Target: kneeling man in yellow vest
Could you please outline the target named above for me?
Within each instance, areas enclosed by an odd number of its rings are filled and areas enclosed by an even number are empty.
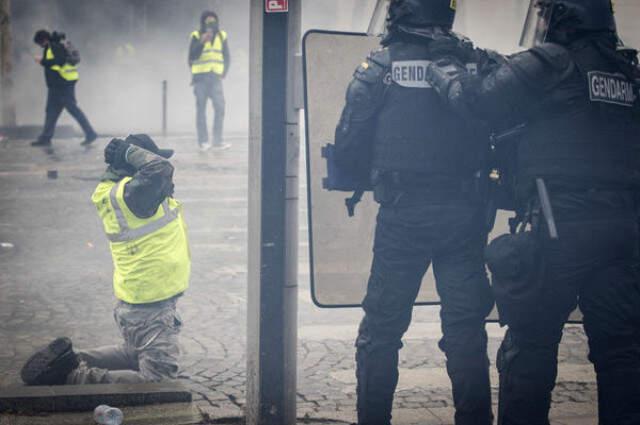
[[[114,268],[113,283],[117,304],[113,315],[124,341],[118,345],[75,352],[69,338],[58,338],[31,356],[21,371],[22,380],[29,385],[120,383],[138,383],[177,378],[179,350],[178,336],[181,326],[181,320],[176,310],[177,301],[188,287],[191,263],[186,230],[180,203],[173,198],[173,166],[166,160],[174,154],[172,150],[159,149],[150,137],[144,134],[128,136],[125,140],[113,139],[105,149],[105,159],[108,167],[92,196],[110,245]]]

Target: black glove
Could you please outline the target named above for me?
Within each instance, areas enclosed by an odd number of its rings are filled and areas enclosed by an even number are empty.
[[[121,139],[114,138],[110,142],[106,147],[104,152],[105,162],[111,166],[116,169],[126,169],[128,165],[125,158],[126,153],[130,146],[130,144]]]

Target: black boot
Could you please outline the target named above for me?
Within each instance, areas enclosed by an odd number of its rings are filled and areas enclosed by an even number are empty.
[[[38,140],[31,142],[31,146],[36,147],[50,147],[51,145],[51,140],[47,140],[39,139]]]
[[[85,139],[82,143],[81,141],[81,146],[87,146],[93,143],[98,137],[96,133],[91,133],[93,134],[86,135]]]
[[[65,337],[56,339],[43,348],[34,353],[26,362],[21,371],[21,378],[26,385],[61,385],[65,383],[68,374],[74,369],[78,367],[79,363],[77,356],[73,350],[71,340]]]

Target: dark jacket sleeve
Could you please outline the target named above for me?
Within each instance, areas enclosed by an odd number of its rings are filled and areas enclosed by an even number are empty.
[[[231,63],[231,59],[230,50],[228,44],[228,38],[224,40],[223,45],[224,70],[223,76],[224,78],[227,74],[229,70]]]
[[[547,44],[511,56],[502,64],[493,67],[488,74],[470,75],[464,67],[456,63],[436,64],[430,67],[429,76],[440,95],[454,110],[463,115],[479,118],[489,122],[493,128],[502,126],[505,121],[515,123],[524,121],[529,113],[545,99],[546,95],[561,83],[575,70],[575,66],[568,53],[562,46]]]
[[[189,64],[190,64],[198,59],[201,55],[204,48],[204,44],[200,42],[197,38],[192,36],[191,38],[189,50]]]
[[[43,58],[41,62],[41,65],[47,68],[57,65],[61,66],[65,64],[67,59],[67,53],[63,45],[57,42],[53,42],[50,44],[54,57],[53,59],[46,59],[46,47],[43,51]]]
[[[384,85],[383,81],[390,62],[388,51],[384,49],[373,53],[358,68],[354,73],[354,77],[347,89],[345,106],[335,132],[335,155],[336,165],[343,170],[349,170],[350,174],[368,178],[370,171],[375,123],[379,111],[383,101]]]
[[[126,184],[124,190],[124,200],[128,207],[137,217],[144,218],[148,218],[154,215],[162,202],[169,196],[173,195],[173,184],[172,180],[174,168],[169,161],[155,154],[136,146],[131,146],[127,152],[126,159],[129,164],[136,170],[131,181]]]

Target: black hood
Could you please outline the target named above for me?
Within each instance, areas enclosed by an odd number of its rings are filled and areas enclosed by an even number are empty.
[[[219,20],[218,16],[215,12],[210,10],[206,10],[201,14],[200,21],[200,31],[202,32],[206,32],[207,28],[205,22],[206,18],[213,16],[216,20],[216,28],[219,27]]]

